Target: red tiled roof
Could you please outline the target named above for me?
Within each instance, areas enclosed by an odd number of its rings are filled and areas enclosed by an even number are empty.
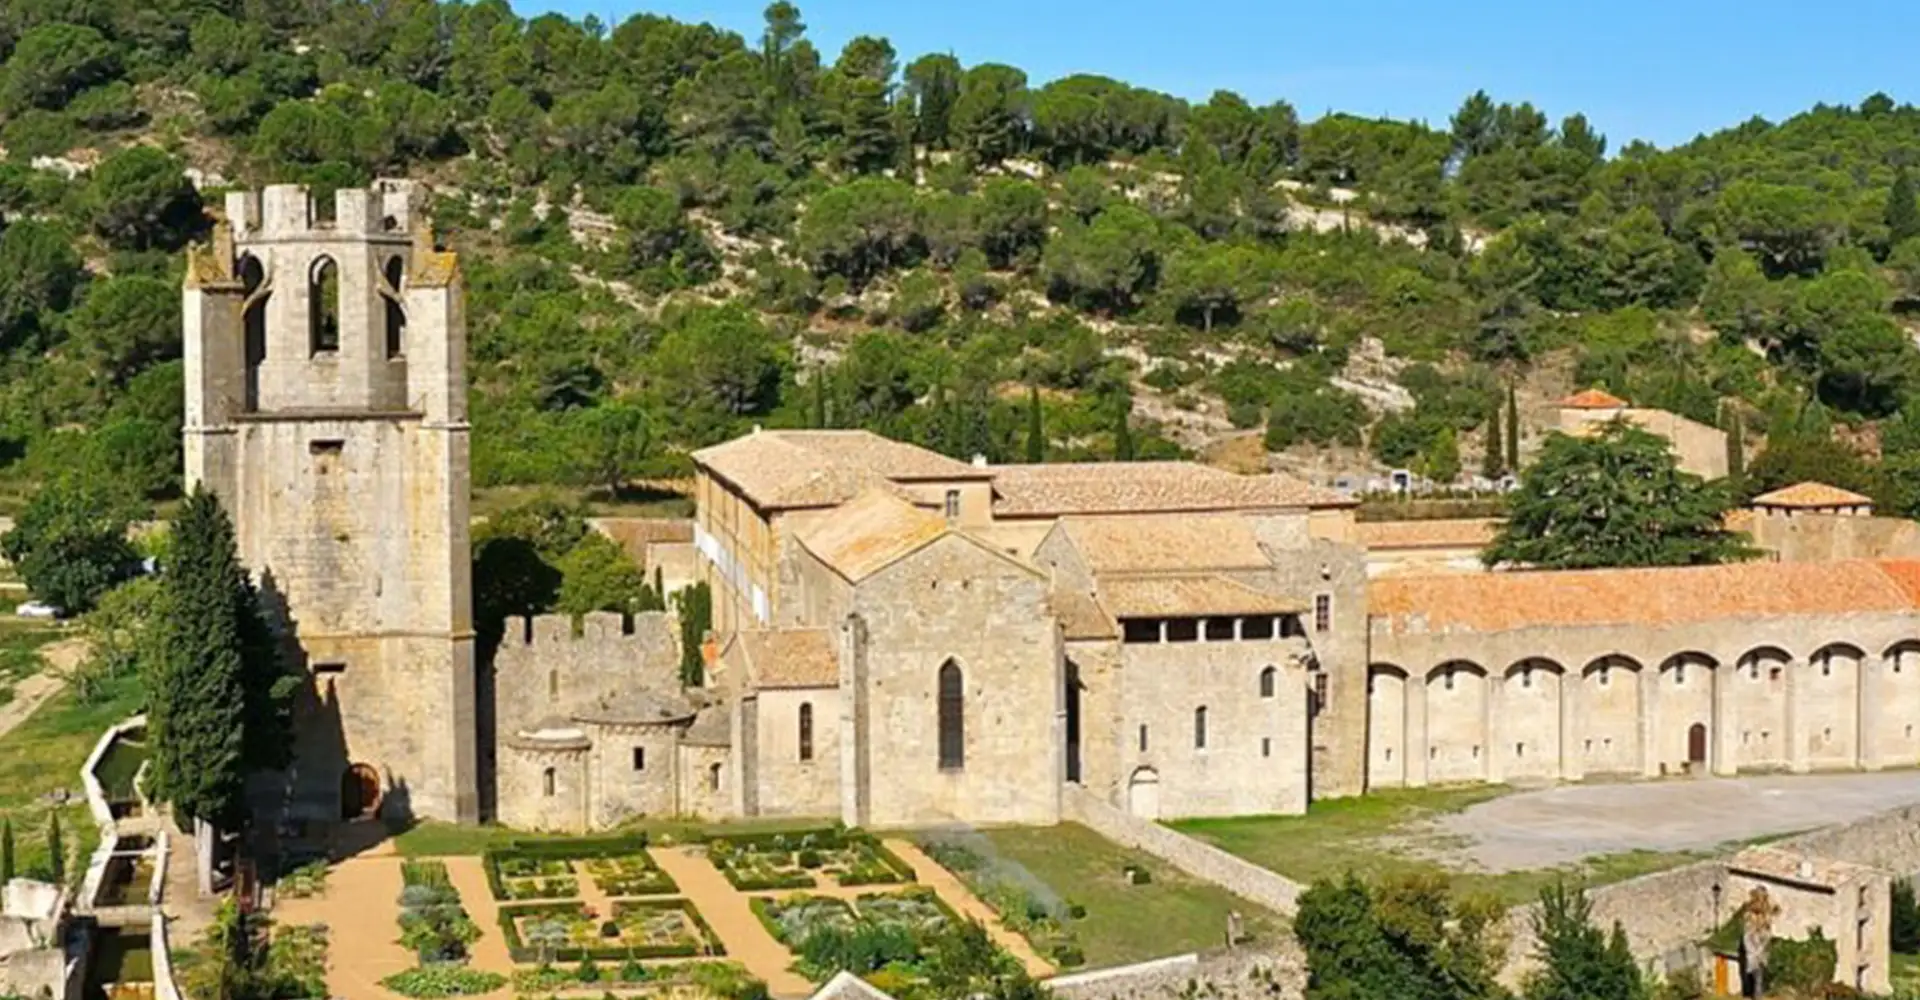
[[[1766,493],[1754,498],[1752,505],[1758,507],[1773,507],[1803,509],[1868,506],[1872,504],[1872,499],[1858,493],[1816,481],[1806,481]]]
[[[1628,407],[1627,402],[1599,388],[1589,388],[1561,400],[1558,405],[1562,408],[1577,409],[1612,409]]]

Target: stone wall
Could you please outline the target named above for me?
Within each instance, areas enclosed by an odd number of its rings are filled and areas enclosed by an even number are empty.
[[[1211,882],[1244,899],[1284,915],[1292,914],[1305,887],[1276,873],[1159,824],[1133,817],[1103,802],[1080,787],[1068,785],[1062,797],[1063,818],[1078,822],[1118,844],[1151,854],[1194,877]]]
[[[679,691],[679,641],[677,624],[669,612],[651,612],[634,615],[629,623],[619,614],[599,613],[583,616],[578,625],[566,615],[509,618],[492,662],[497,731],[504,739],[518,728],[552,715],[565,716],[593,704],[603,696],[631,690]]]
[[[1756,510],[1748,525],[1753,544],[1782,562],[1824,562],[1857,559],[1909,559],[1920,557],[1920,524],[1904,518],[1817,513],[1776,513]]]
[[[1305,957],[1290,940],[1235,950],[1175,956],[1142,963],[1057,977],[1044,984],[1062,1000],[1191,1000],[1197,996],[1215,1000],[1294,1000],[1305,995],[1306,979]]]

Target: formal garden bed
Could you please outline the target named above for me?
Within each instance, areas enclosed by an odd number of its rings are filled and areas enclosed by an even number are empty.
[[[818,887],[822,874],[842,886],[900,884],[914,881],[913,869],[871,835],[862,831],[834,827],[809,830],[713,838],[707,842],[708,858],[735,888],[745,892]]]
[[[470,947],[482,934],[461,903],[444,863],[436,861],[409,861],[402,864],[403,889],[399,901],[400,944],[418,957],[419,967],[386,977],[380,983],[388,990],[410,998],[434,998],[471,995],[491,992],[507,984],[504,976],[467,967]]]
[[[583,872],[594,879],[603,893],[612,897],[666,895],[679,891],[671,878],[655,864],[646,851],[648,839],[644,834],[611,837],[523,840],[485,852],[483,863],[491,891],[496,900],[505,901],[576,899],[580,894],[578,879]]]
[[[803,894],[780,898],[755,898],[750,905],[766,929],[797,957],[793,969],[812,981],[821,984],[843,969],[851,970],[896,996],[924,979],[927,961],[937,939],[966,925],[932,890],[918,887],[902,891],[864,895],[852,900]],[[1012,963],[1011,955],[999,957]]]
[[[600,998],[610,994],[625,997],[684,997],[692,990],[718,1000],[767,1000],[767,986],[736,963],[721,961],[696,961],[648,965],[632,958],[616,964],[584,959],[569,965],[546,964],[516,971],[511,981],[516,994],[522,998],[568,996]]]
[[[565,902],[503,905],[500,909],[500,923],[511,958],[517,963],[594,962],[622,962],[631,960],[724,955],[724,947],[689,900],[682,899],[624,900],[613,903],[611,914],[602,916],[581,902]]]

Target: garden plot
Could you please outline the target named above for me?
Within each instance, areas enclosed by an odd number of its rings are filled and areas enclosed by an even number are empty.
[[[913,882],[912,868],[867,833],[834,828],[715,839],[708,842],[708,858],[735,888],[744,892],[819,887],[822,875],[840,886],[886,885]]]
[[[571,860],[561,858],[503,854],[489,857],[489,869],[496,877],[489,880],[496,898],[504,901],[576,898],[580,893]]]
[[[931,889],[915,888],[900,892],[864,895],[854,900],[801,894],[777,899],[755,898],[750,905],[770,933],[796,955],[795,970],[813,982],[823,982],[845,968],[894,993],[925,979],[925,964],[936,939],[962,923]],[[1012,958],[1001,953],[1000,959],[1012,963]]]
[[[509,905],[500,907],[500,923],[511,957],[519,963],[591,960],[614,961],[629,959],[674,958],[724,954],[724,948],[690,902],[683,899],[618,901],[611,905],[611,914],[602,915],[583,903],[569,902]]]
[[[602,893],[610,897],[669,895],[678,892],[678,885],[643,851],[630,854],[587,859],[583,863],[586,872],[594,881]]]

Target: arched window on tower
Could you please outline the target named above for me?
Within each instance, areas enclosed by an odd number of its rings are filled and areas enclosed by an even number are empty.
[[[958,770],[964,768],[964,681],[961,668],[950,659],[940,667],[938,675],[938,732],[939,766],[942,770]]]
[[[809,703],[803,703],[798,709],[798,732],[799,760],[804,761],[811,761],[814,756],[813,733],[813,706]]]
[[[245,407],[250,411],[259,408],[259,369],[267,354],[267,305],[271,292],[267,286],[264,266],[258,257],[248,254],[241,258],[239,270],[244,292],[242,309],[244,333]]]
[[[309,290],[310,323],[309,328],[309,342],[310,356],[337,352],[340,346],[341,324],[339,267],[334,260],[323,256],[314,262],[310,275]]]
[[[1275,696],[1277,671],[1274,666],[1266,666],[1259,675],[1259,696],[1264,699],[1270,699]]]
[[[385,343],[386,357],[390,360],[404,357],[405,347],[406,315],[400,301],[401,289],[404,278],[404,263],[398,255],[388,259],[383,270],[385,281],[381,296],[385,312]]]

